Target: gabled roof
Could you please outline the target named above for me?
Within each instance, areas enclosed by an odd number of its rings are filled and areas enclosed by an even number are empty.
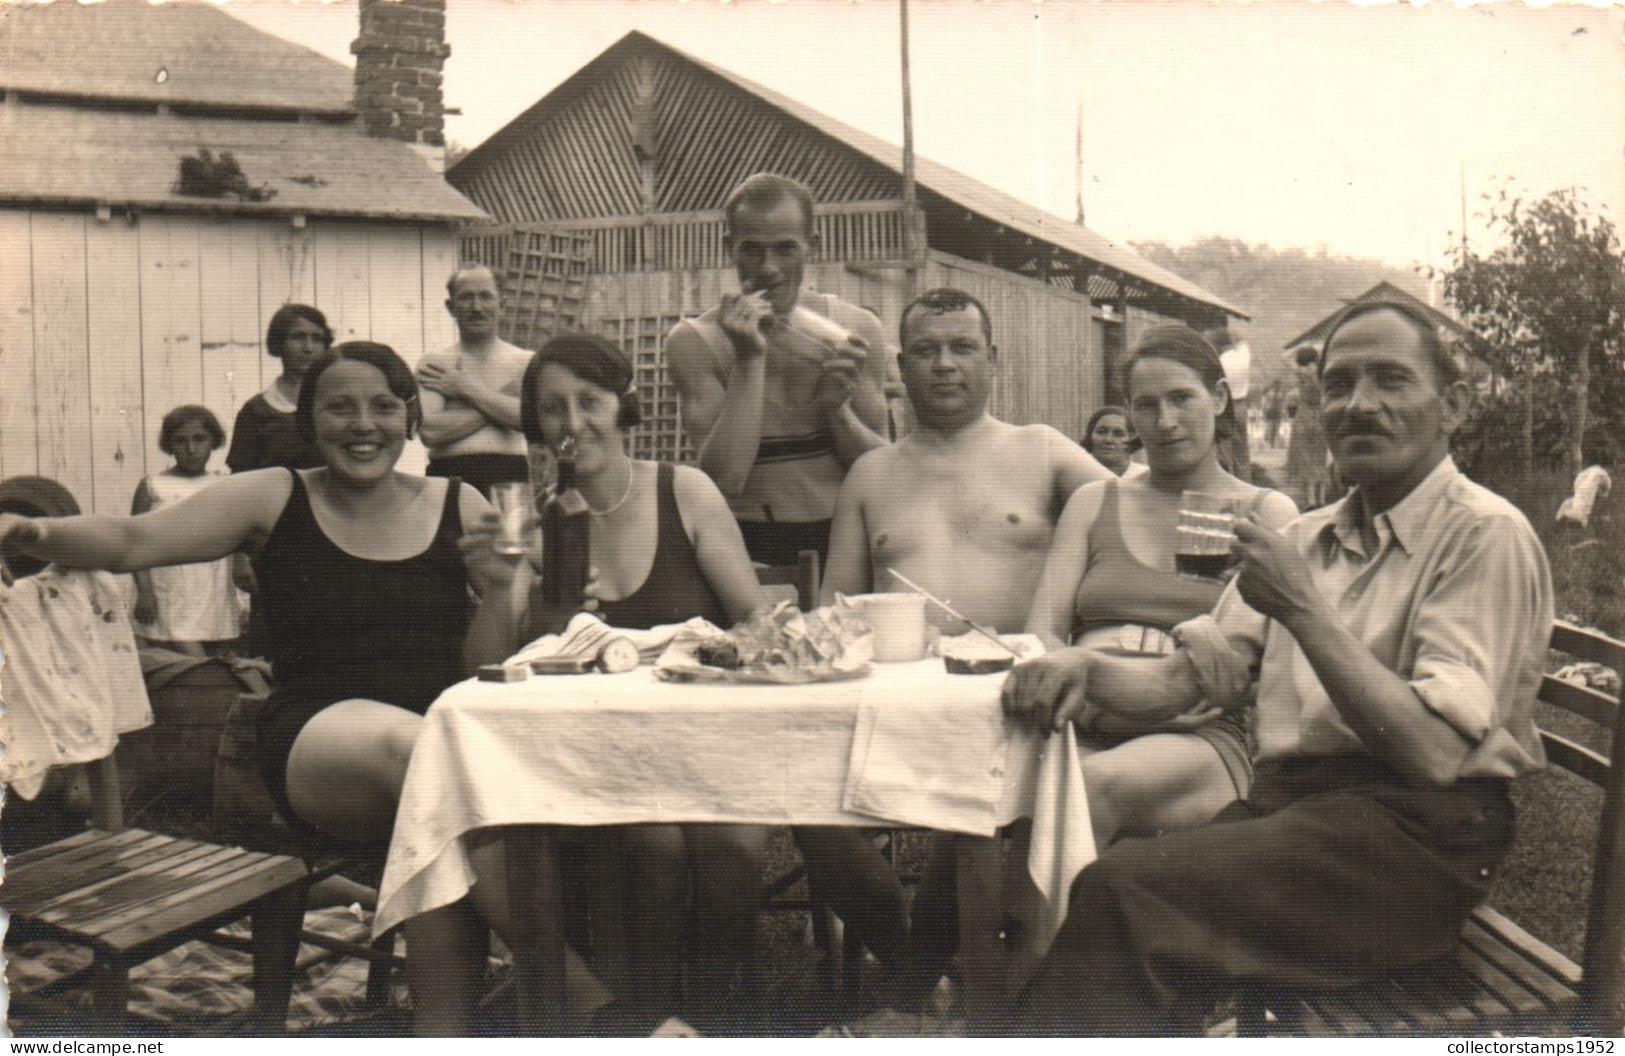
[[[365,137],[356,126],[169,116],[26,104],[0,105],[0,141],[29,147],[0,151],[0,201],[39,204],[93,203],[161,210],[320,215],[439,221],[486,220],[485,214],[453,188],[404,142]],[[175,194],[180,158],[202,149],[233,154],[250,185],[277,192],[264,202],[243,201],[236,197],[208,198]]]
[[[1344,309],[1353,304],[1381,300],[1407,303],[1427,315],[1440,328],[1460,336],[1467,336],[1470,332],[1457,318],[1436,309],[1420,299],[1389,282],[1384,280],[1358,296],[1349,300],[1341,307],[1283,346],[1284,353],[1290,355],[1296,350],[1305,346],[1310,346],[1319,349],[1332,325]]]
[[[1128,247],[1057,216],[1049,214],[947,166],[916,155],[916,182],[923,202],[933,195],[997,224],[1189,300],[1244,319],[1248,315],[1208,291],[1148,261]],[[631,31],[461,160],[458,167],[477,168],[488,151],[503,149],[552,106],[572,97],[580,85],[602,75],[605,66],[629,49],[651,45],[712,74],[801,123],[846,146],[893,173],[901,173],[901,147],[846,124],[800,102],[721,67],[695,57],[639,31]]]
[[[333,114],[353,113],[351,71],[345,66],[308,49],[262,32],[208,4],[191,2],[148,3],[144,0],[105,0],[91,5],[68,0],[26,6],[0,2],[0,88],[22,92],[113,100]]]
[[[366,137],[352,106],[353,86],[350,68],[247,25],[208,4],[172,0],[158,5],[139,0],[103,0],[95,5],[63,0],[23,7],[0,0],[0,88],[16,94],[0,111],[0,203],[127,206],[148,210],[357,217],[447,222],[489,219],[404,142]],[[176,194],[180,159],[202,151],[232,154],[252,186],[276,192],[261,202]]]

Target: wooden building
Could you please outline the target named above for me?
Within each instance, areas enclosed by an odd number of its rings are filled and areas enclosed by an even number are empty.
[[[806,272],[810,287],[874,309],[891,332],[912,292],[946,284],[968,290],[989,306],[1004,364],[993,399],[995,413],[1015,422],[1044,421],[1076,436],[1107,393],[1107,367],[1139,328],[1168,319],[1208,328],[1241,313],[1218,298],[1080,225],[1047,214],[926,158],[917,160],[919,256],[908,269],[899,149],[728,71],[632,31],[451,168],[446,177],[501,225],[465,242],[465,254],[492,264],[507,276],[509,339],[529,347],[559,327],[587,326],[623,343],[637,363],[646,423],[634,440],[640,456],[680,457],[675,395],[665,375],[661,344],[671,325],[712,305],[735,281],[722,246],[721,204],[730,189],[752,172],[771,171],[799,179],[813,190],[824,253]]]
[[[416,67],[394,71],[391,49],[409,30],[405,51],[433,57],[434,97],[429,103],[386,89],[361,108],[350,68],[252,28],[208,4],[111,1],[91,5],[67,2],[14,9],[0,17],[0,317],[0,477],[43,475],[62,482],[86,511],[126,512],[139,479],[170,464],[155,444],[162,415],[180,403],[206,404],[229,430],[238,407],[281,371],[262,346],[269,316],[288,300],[322,308],[339,339],[366,338],[389,343],[410,360],[455,338],[441,291],[458,258],[458,224],[487,219],[436,171],[442,26],[434,20],[443,0],[404,0],[369,27],[375,3],[364,0],[356,77],[375,87],[391,78],[413,92],[422,78]],[[242,178],[183,183],[179,163],[202,152],[232,155]]]
[[[1283,355],[1292,362],[1300,364],[1317,362],[1323,350],[1325,340],[1338,316],[1350,305],[1375,301],[1396,301],[1412,307],[1434,322],[1441,338],[1458,340],[1470,336],[1467,328],[1457,319],[1385,280],[1353,298],[1283,346]]]

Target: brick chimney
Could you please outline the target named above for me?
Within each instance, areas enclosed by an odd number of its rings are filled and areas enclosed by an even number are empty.
[[[350,46],[355,57],[355,101],[367,135],[401,140],[414,145],[438,169],[443,167],[444,155],[442,77],[443,62],[452,49],[444,42],[445,0],[360,0],[359,36]]]

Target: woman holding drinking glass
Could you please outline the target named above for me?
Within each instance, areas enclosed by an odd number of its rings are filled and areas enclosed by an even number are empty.
[[[421,415],[411,369],[387,345],[349,341],[311,363],[296,403],[295,426],[324,462],[315,469],[269,468],[234,474],[188,498],[137,517],[88,516],[34,520],[0,513],[0,543],[67,566],[124,572],[218,559],[239,551],[251,554],[274,652],[277,686],[258,727],[262,777],[282,813],[295,829],[374,847],[387,841],[422,715],[441,692],[477,666],[509,655],[518,605],[511,594],[512,564],[484,546],[496,517],[478,491],[460,481],[403,474],[394,468]],[[480,903],[479,917],[462,904],[407,922],[408,970],[420,1030],[461,1032],[462,996],[441,984],[469,965],[483,973],[487,946],[484,924],[462,943],[446,943],[445,918],[505,921],[506,897],[498,885],[485,885],[464,901]]]
[[[1213,609],[1224,582],[1178,574],[1175,558],[1182,494],[1193,492],[1210,496],[1277,529],[1298,514],[1287,496],[1252,485],[1226,472],[1219,464],[1217,439],[1236,427],[1220,357],[1204,338],[1184,326],[1164,326],[1148,331],[1124,367],[1131,423],[1145,450],[1148,472],[1086,485],[1072,496],[1059,524],[1026,628],[1053,646],[1079,644],[1117,654],[1156,655],[1173,651],[1172,627]],[[1202,713],[1185,717],[1165,727],[1146,729],[1128,719],[1103,713],[1089,715],[1079,731],[1090,753],[1082,763],[1097,847],[1126,835],[1145,835],[1202,824],[1247,791],[1252,776],[1245,727],[1240,715]]]
[[[588,506],[589,565],[586,608],[612,627],[647,629],[700,616],[724,628],[747,618],[764,600],[735,519],[710,477],[691,467],[631,459],[627,453],[627,433],[639,420],[632,368],[615,346],[590,334],[566,334],[546,341],[525,372],[521,393],[521,426],[528,440],[557,454],[572,440],[577,488]],[[628,888],[625,910],[630,993],[624,1020],[606,1027],[644,1033],[680,1010],[707,1028],[717,1023],[733,976],[751,950],[759,898],[766,830],[745,825],[630,825],[606,834],[620,841]],[[534,562],[514,561],[515,592],[533,598],[523,632],[512,640],[512,650],[546,630]],[[686,1008],[678,991],[686,899],[700,940],[692,953]]]

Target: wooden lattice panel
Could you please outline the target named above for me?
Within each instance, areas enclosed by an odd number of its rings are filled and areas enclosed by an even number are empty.
[[[681,317],[674,314],[604,319],[601,324],[604,336],[620,346],[633,364],[642,420],[632,433],[632,456],[639,459],[691,462],[695,456],[682,435],[679,421],[677,388],[670,377],[665,360],[664,339]]]
[[[521,347],[535,349],[555,333],[582,328],[582,306],[586,293],[588,265],[588,239],[577,233],[559,230],[513,229],[507,235],[506,266],[504,271],[505,307],[502,328],[504,338]]]

